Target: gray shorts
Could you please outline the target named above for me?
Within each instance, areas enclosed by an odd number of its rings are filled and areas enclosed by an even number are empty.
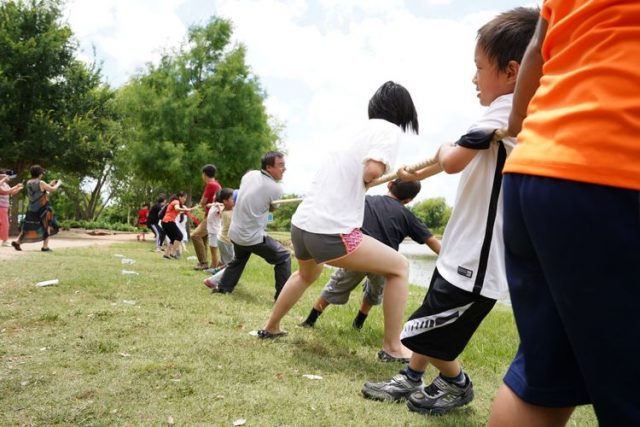
[[[332,275],[330,279],[326,284],[320,296],[331,304],[339,305],[346,304],[349,298],[350,293],[356,288],[363,278],[368,277],[364,283],[363,288],[363,297],[370,305],[379,305],[382,301],[383,293],[386,282],[385,277],[377,274],[360,272],[338,268]]]
[[[218,240],[218,245],[220,260],[224,265],[228,265],[232,261],[234,257],[234,248],[232,243],[228,243]]]
[[[350,234],[322,234],[309,232],[298,228],[292,224],[291,227],[291,238],[296,258],[300,260],[309,260],[313,259],[316,263],[322,263],[341,258],[356,250],[364,237],[360,229],[354,229]]]

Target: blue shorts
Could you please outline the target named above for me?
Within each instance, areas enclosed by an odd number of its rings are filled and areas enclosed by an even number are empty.
[[[604,186],[525,175],[507,174],[503,182],[504,198],[504,231],[507,273],[512,304],[521,341],[518,351],[504,379],[506,385],[524,401],[543,407],[567,407],[592,402],[600,425],[640,425],[640,317],[637,312],[640,301],[640,192]]]

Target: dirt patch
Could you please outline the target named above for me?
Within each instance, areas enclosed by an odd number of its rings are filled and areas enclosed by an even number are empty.
[[[106,230],[93,230],[74,229],[66,231],[62,231],[50,239],[49,246],[52,250],[68,248],[98,246],[109,245],[115,243],[136,241],[136,233],[115,232]],[[13,247],[0,247],[0,260],[7,260],[28,253],[40,252],[43,243],[40,242],[36,243],[28,243],[22,244],[22,251],[15,251]]]

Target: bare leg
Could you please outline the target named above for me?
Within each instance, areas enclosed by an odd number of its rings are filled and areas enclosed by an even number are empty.
[[[325,300],[321,295],[315,302],[313,306],[313,308],[317,310],[318,311],[322,312],[330,303]]]
[[[297,302],[307,289],[320,275],[324,265],[315,263],[313,260],[299,260],[299,270],[295,272],[289,277],[276,301],[269,318],[264,328],[267,332],[275,333],[280,332],[280,322],[293,306]]]
[[[449,378],[453,378],[459,375],[462,369],[460,364],[458,360],[456,359],[452,361],[446,361],[439,359],[432,358],[423,356],[436,368],[440,371],[441,374]]]
[[[364,314],[368,314],[373,306],[369,303],[363,298],[361,305],[359,310]]]
[[[415,371],[421,372],[425,371],[429,364],[429,358],[423,355],[417,353],[413,353],[410,358],[409,367]]]
[[[219,259],[219,255],[218,248],[216,247],[211,247],[210,245],[210,249],[211,259],[210,268],[214,268],[218,267],[220,262]]]
[[[329,264],[351,270],[372,272],[385,276],[387,281],[383,296],[384,329],[383,350],[395,357],[410,357],[412,352],[401,344],[400,337],[408,292],[408,261],[396,251],[374,239],[365,235],[359,247],[348,255]]]
[[[49,239],[48,237],[44,239],[43,242],[42,248],[45,249],[49,248],[48,247]]]
[[[566,424],[575,407],[555,408],[550,408],[533,405],[521,400],[510,388],[503,384],[498,391],[491,410],[490,418],[488,424],[490,427],[513,426],[524,427],[547,426],[547,427],[562,426]]]

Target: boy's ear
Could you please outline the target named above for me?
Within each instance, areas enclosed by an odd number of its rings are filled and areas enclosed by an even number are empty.
[[[510,60],[507,65],[506,72],[507,76],[511,82],[512,80],[514,84],[515,82],[519,71],[520,65],[521,64],[514,60]]]

